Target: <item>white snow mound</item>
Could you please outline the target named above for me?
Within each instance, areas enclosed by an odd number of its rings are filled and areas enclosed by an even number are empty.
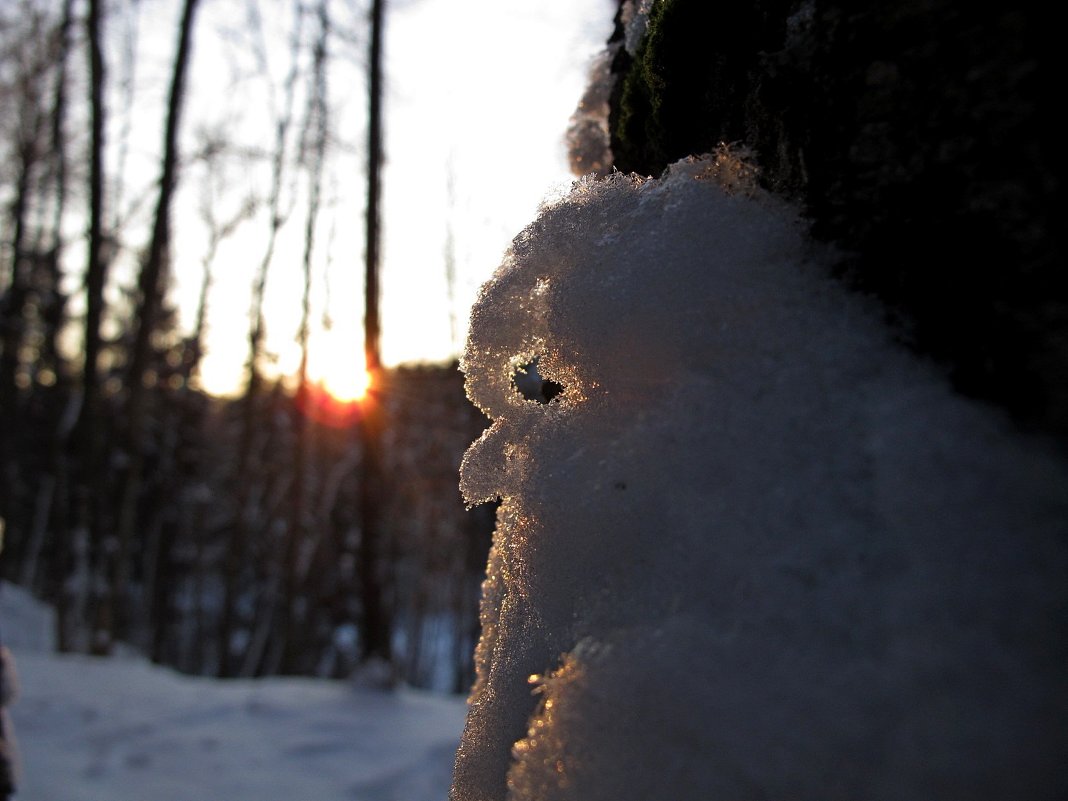
[[[955,395],[937,373],[892,343],[870,308],[823,275],[791,214],[755,190],[727,193],[721,185],[739,177],[722,158],[680,161],[659,181],[622,175],[581,181],[520,234],[473,310],[464,363],[469,395],[494,421],[464,459],[461,486],[469,503],[502,498],[484,593],[479,671],[453,781],[453,801],[623,801],[630,799],[914,801],[918,799],[1060,799],[1068,796],[1068,637],[1068,468],[1059,457],[1015,431],[997,412]],[[565,388],[549,405],[522,399],[511,381],[516,367],[537,356],[539,373]]]

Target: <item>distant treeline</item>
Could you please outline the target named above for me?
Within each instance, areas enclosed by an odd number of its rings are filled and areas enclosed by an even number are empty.
[[[251,401],[214,398],[183,385],[180,365],[152,385],[154,412],[146,428],[133,539],[122,547],[114,534],[131,460],[121,441],[125,399],[121,392],[105,393],[105,450],[93,490],[103,494],[105,540],[95,548],[77,507],[88,502],[70,481],[77,457],[65,423],[75,413],[80,394],[70,382],[31,386],[20,395],[21,424],[12,441],[16,470],[9,472],[3,575],[57,606],[61,650],[106,653],[120,642],[140,648],[154,660],[192,673],[230,676],[286,673],[342,677],[359,669],[362,590],[359,573],[361,456],[358,407],[341,405],[312,389],[294,394],[278,383],[268,385]],[[441,690],[465,692],[473,676],[471,660],[478,633],[478,597],[494,519],[489,507],[465,511],[457,489],[458,460],[485,421],[464,397],[460,372],[454,366],[401,368],[387,372],[373,396],[386,412],[382,552],[378,570],[393,630],[395,679]],[[249,413],[254,421],[245,464],[238,459]],[[300,438],[306,453],[300,480],[292,454]]]

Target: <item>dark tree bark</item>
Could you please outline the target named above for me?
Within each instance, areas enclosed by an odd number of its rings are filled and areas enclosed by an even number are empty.
[[[314,443],[307,418],[297,403],[294,408],[293,427],[294,438],[292,500],[282,559],[281,620],[277,635],[280,645],[280,671],[288,673],[299,672],[309,604],[300,602],[306,590],[299,566],[310,536],[308,525],[312,507],[308,495],[308,479],[309,463],[314,461]],[[298,393],[307,391],[312,277],[312,261],[316,242],[315,235],[321,203],[323,173],[326,155],[328,126],[327,87],[327,59],[330,24],[326,0],[320,0],[317,12],[319,28],[313,51],[313,63],[307,112],[303,139],[308,147],[309,201],[305,225],[303,258],[304,290],[302,300],[302,314],[298,337],[301,353]]]
[[[137,503],[143,482],[145,422],[148,411],[147,375],[151,360],[152,336],[157,327],[165,289],[164,276],[169,256],[171,207],[178,177],[178,133],[185,92],[186,73],[192,46],[193,25],[199,0],[184,0],[167,106],[160,180],[151,239],[141,267],[138,284],[139,295],[134,342],[127,375],[127,444],[130,460],[119,508],[116,551],[110,567],[111,603],[116,612],[121,612],[128,588],[133,533],[136,521]],[[121,634],[125,624],[123,617],[112,620],[111,634]]]
[[[73,0],[64,0],[57,40],[58,54],[51,117],[51,156],[53,163],[54,206],[52,210],[51,241],[47,254],[49,302],[45,304],[42,313],[45,318],[45,343],[43,361],[52,367],[58,378],[62,370],[62,360],[59,353],[58,340],[65,316],[65,298],[61,286],[60,254],[63,248],[62,222],[67,208],[67,190],[68,172],[66,124],[68,101],[67,92],[69,55],[72,47],[71,36],[73,25]]]
[[[83,428],[91,431],[95,429],[99,412],[99,391],[100,383],[99,358],[102,350],[101,325],[104,308],[104,291],[108,265],[103,257],[104,169],[105,131],[106,112],[104,104],[104,92],[106,76],[102,48],[102,23],[101,16],[102,0],[90,0],[87,18],[87,28],[90,70],[89,100],[91,121],[89,200],[88,261],[85,283],[86,293],[86,318],[84,338],[83,399]]]
[[[73,442],[76,452],[76,475],[72,500],[74,504],[74,530],[61,532],[58,554],[61,591],[57,600],[57,643],[60,651],[74,650],[80,646],[80,633],[88,621],[80,618],[83,611],[77,594],[85,592],[86,588],[70,587],[65,579],[75,570],[77,538],[86,538],[90,561],[97,562],[105,549],[103,540],[106,527],[104,516],[106,487],[103,453],[100,358],[103,348],[101,328],[105,305],[104,293],[108,264],[104,256],[104,161],[106,118],[104,95],[106,77],[102,46],[102,0],[89,0],[86,19],[87,46],[89,65],[89,112],[90,116],[88,242],[85,288],[86,305],[82,378],[82,402]]]
[[[49,464],[38,484],[35,516],[20,569],[20,581],[25,587],[36,588],[41,554],[50,527],[59,541],[64,541],[69,524],[68,507],[70,466],[67,454],[75,417],[76,400],[70,397],[66,366],[59,352],[59,337],[65,318],[66,297],[61,285],[60,255],[63,249],[62,223],[67,203],[67,141],[65,127],[68,100],[67,95],[68,70],[73,24],[73,0],[64,0],[56,38],[57,62],[50,122],[51,174],[53,200],[50,239],[44,258],[41,296],[39,300],[43,342],[38,365],[52,370],[56,381],[66,397],[67,412],[51,422],[53,426],[49,440]],[[45,593],[51,598],[59,594],[54,586],[48,586]],[[54,581],[55,573],[53,569],[48,575]]]
[[[267,282],[278,236],[289,215],[289,209],[283,208],[283,195],[296,83],[298,78],[303,14],[298,2],[294,7],[294,28],[291,40],[290,65],[285,81],[282,108],[275,123],[275,140],[268,204],[268,233],[266,246],[253,286],[249,319],[247,377],[245,390],[241,401],[242,415],[236,462],[238,483],[237,496],[237,516],[227,541],[223,567],[223,598],[218,632],[219,676],[255,673],[262,661],[260,639],[254,638],[249,650],[239,659],[230,650],[239,623],[237,609],[253,525],[251,503],[262,477],[254,476],[252,469],[255,455],[260,446],[258,409],[264,393],[259,364],[265,331],[263,308]],[[260,50],[261,70],[267,75],[266,50]]]
[[[369,69],[369,120],[367,186],[364,342],[366,367],[372,378],[371,390],[365,400],[361,428],[363,452],[359,562],[362,608],[361,661],[380,659],[392,663],[391,621],[385,595],[381,561],[382,513],[384,486],[382,479],[382,431],[383,417],[380,399],[373,390],[381,375],[379,302],[380,213],[382,146],[382,85],[384,0],[373,0],[371,12],[371,39]]]
[[[23,484],[18,457],[23,399],[18,383],[23,360],[20,354],[26,334],[26,311],[31,292],[33,262],[27,246],[31,210],[36,189],[34,177],[43,159],[42,137],[47,121],[46,111],[39,95],[45,65],[35,53],[27,63],[16,67],[19,71],[14,82],[17,99],[16,141],[14,151],[15,186],[10,208],[10,258],[8,287],[0,296],[0,517],[8,518],[9,536],[16,541],[21,539],[22,520],[17,508]],[[35,42],[42,40],[46,22],[31,10],[27,34]]]
[[[843,254],[838,270],[848,282],[882,299],[905,341],[942,362],[960,390],[1001,404],[1027,424],[1068,439],[1068,295],[1060,278],[1065,260],[1063,119],[1049,99],[1058,95],[1062,81],[1058,50],[1045,6],[1028,0],[1010,6],[900,0],[861,10],[848,3],[760,0],[721,5],[696,0],[664,0],[652,6],[648,35],[633,56],[620,48],[613,66],[617,81],[610,114],[613,156],[618,169],[654,175],[679,157],[713,150],[722,142],[744,144],[759,165],[762,184],[802,204],[815,236],[833,242]]]

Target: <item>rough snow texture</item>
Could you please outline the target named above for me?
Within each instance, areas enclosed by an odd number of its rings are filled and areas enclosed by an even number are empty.
[[[754,191],[724,192],[718,175],[739,176],[724,159],[677,163],[661,181],[622,176],[577,182],[569,196],[549,206],[518,238],[476,304],[464,360],[469,395],[494,421],[465,457],[461,487],[470,503],[502,497],[484,595],[479,671],[454,778],[453,801],[647,801],[651,799],[865,801],[1060,799],[1068,797],[1068,648],[1066,644],[1068,468],[993,412],[951,393],[936,372],[894,346],[861,301],[821,275],[788,213]],[[566,389],[549,405],[523,400],[512,384],[514,369],[537,355],[540,373]]]

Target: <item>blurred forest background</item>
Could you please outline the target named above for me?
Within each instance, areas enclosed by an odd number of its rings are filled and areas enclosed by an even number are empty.
[[[380,367],[378,290],[383,0],[8,0],[0,5],[0,511],[8,532],[1,573],[57,606],[61,649],[105,654],[124,641],[184,671],[224,676],[296,673],[342,676],[373,660],[415,686],[467,690],[477,629],[478,591],[492,526],[492,509],[463,510],[456,487],[458,460],[486,422],[466,401],[456,364]],[[655,175],[674,159],[729,144],[754,158],[762,185],[800,205],[815,237],[837,244],[839,278],[881,300],[901,339],[944,366],[959,390],[1003,406],[1028,427],[1063,439],[1068,426],[1068,306],[1063,285],[1063,181],[1053,87],[1048,27],[1035,2],[1004,10],[903,0],[875,13],[806,0],[761,0],[723,8],[698,1],[601,3],[614,29],[568,135],[576,173],[620,170]],[[416,90],[437,96],[437,111],[415,121],[419,142],[398,161],[429,175],[429,162],[445,162],[447,175],[400,187],[408,240],[426,239],[437,248],[435,265],[405,277],[407,298],[428,294],[449,321],[424,324],[453,353],[460,338],[458,273],[471,254],[453,233],[469,165],[434,139],[474,111],[456,106],[447,75],[431,86],[423,72]],[[520,91],[490,84],[494,70],[477,56],[470,68],[477,102],[505,121],[472,145],[493,177],[491,203],[499,206],[524,174],[546,177],[507,129],[535,126],[506,102]],[[496,37],[505,51],[531,45],[539,82],[564,95],[565,76],[551,66],[582,50],[552,17],[552,38]],[[433,68],[468,55],[464,40],[439,33],[459,12],[447,4],[409,47]],[[323,387],[323,361],[375,372],[368,399],[341,404]],[[532,22],[531,4],[485,4],[475,10]],[[222,390],[210,364],[227,348],[238,356]],[[358,343],[361,319],[366,353],[331,355],[330,339]],[[592,19],[599,5],[574,1],[565,13]],[[447,207],[431,222],[425,200],[446,197]],[[426,0],[393,0],[394,16]]]
[[[381,368],[377,351],[377,246],[381,96],[381,4],[325,0],[241,4],[228,52],[245,64],[244,91],[260,92],[267,116],[251,123],[234,118],[235,99],[223,100],[216,123],[183,132],[183,110],[216,102],[189,93],[188,71],[198,36],[198,0],[182,0],[175,25],[158,41],[164,69],[135,77],[151,1],[13,0],[0,6],[0,518],[7,527],[1,574],[57,606],[59,649],[105,655],[125,643],[185,672],[223,676],[291,674],[344,677],[371,660],[414,686],[466,692],[478,626],[478,595],[494,514],[488,508],[465,512],[456,487],[460,456],[486,422],[466,400],[457,365]],[[366,231],[366,259],[352,258],[352,269],[367,286],[367,362],[374,384],[364,400],[341,403],[310,378],[313,262],[331,247],[322,220],[336,188],[333,179],[362,197],[358,215],[340,224]],[[285,376],[265,344],[264,295],[281,236],[298,232],[300,262],[281,265],[304,276],[298,332],[299,368]],[[206,393],[201,376],[211,304],[223,307],[246,350],[246,367],[233,395]],[[171,290],[176,251],[203,264],[192,333],[182,328]],[[244,298],[217,297],[216,285],[230,267],[219,255],[240,235],[244,258],[259,265]],[[355,141],[343,140],[330,83],[344,69],[347,95],[367,114]],[[287,43],[282,49],[265,44],[262,15],[286,19]],[[149,86],[150,103],[134,98],[134,85]],[[194,209],[177,214],[178,187]],[[150,152],[135,132],[149,130]]]

